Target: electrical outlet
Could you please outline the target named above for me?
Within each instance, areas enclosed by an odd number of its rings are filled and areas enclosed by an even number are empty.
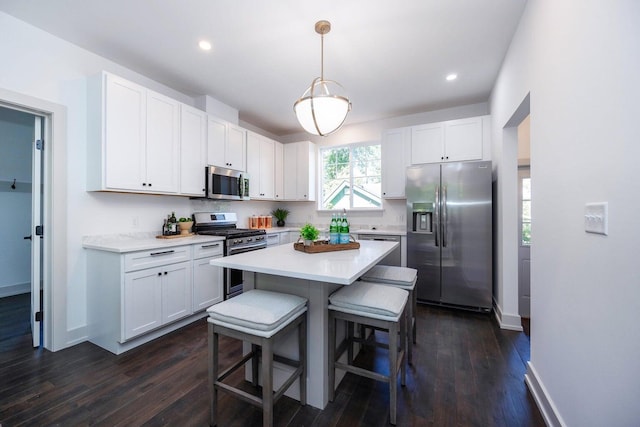
[[[585,231],[589,233],[608,235],[608,202],[601,202],[599,203],[587,203],[585,206],[584,222],[585,226]]]

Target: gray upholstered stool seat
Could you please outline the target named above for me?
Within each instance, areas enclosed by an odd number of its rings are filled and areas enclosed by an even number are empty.
[[[398,371],[401,372],[401,383],[404,387],[406,380],[406,365],[404,356],[406,344],[406,325],[407,321],[406,310],[408,298],[408,292],[402,289],[363,281],[357,281],[352,284],[341,288],[329,297],[329,357],[329,400],[333,401],[335,390],[335,372],[336,368],[362,376],[389,383],[390,417],[390,423],[396,425],[397,405],[397,383]],[[353,342],[368,343],[364,340],[353,336],[353,323],[389,330],[389,342],[388,346],[389,362],[388,376],[376,372],[353,366]],[[336,320],[345,320],[348,324],[346,338],[336,349]],[[346,349],[348,351],[347,364],[339,361]]]
[[[298,296],[261,290],[251,290],[208,308],[209,350],[209,378],[211,407],[210,418],[210,426],[217,425],[217,397],[218,391],[226,392],[262,408],[263,412],[263,426],[273,426],[273,405],[299,377],[301,405],[306,405],[306,322],[307,300]],[[218,345],[219,335],[224,335],[251,343],[251,351],[241,359],[223,372],[218,372]],[[261,358],[262,397],[258,397],[224,383],[224,379],[251,360],[253,385],[258,386],[258,363]],[[299,361],[290,360],[273,354],[273,341],[278,337],[298,328],[298,341]],[[273,364],[274,360],[297,368],[274,394],[273,390]]]
[[[409,292],[409,299],[411,302],[408,308],[408,316],[411,321],[411,326],[408,332],[412,335],[408,342],[408,361],[412,364],[412,344],[416,344],[416,328],[417,294],[415,290],[417,279],[417,270],[413,268],[395,266],[377,265],[373,267],[361,277],[362,280],[399,287]]]

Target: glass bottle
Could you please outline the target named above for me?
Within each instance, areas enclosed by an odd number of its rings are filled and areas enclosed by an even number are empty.
[[[332,244],[338,244],[339,242],[339,231],[338,222],[336,218],[336,214],[334,213],[333,212],[332,217],[329,229],[330,234],[329,237],[330,238],[329,243]]]
[[[340,244],[344,244],[349,243],[349,225],[347,219],[346,213],[344,213],[343,216],[340,229],[340,234],[339,236]]]

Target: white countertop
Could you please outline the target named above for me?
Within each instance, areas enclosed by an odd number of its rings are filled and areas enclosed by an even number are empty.
[[[263,250],[253,251],[215,259],[210,261],[211,265],[255,272],[309,280],[347,285],[352,283],[396,248],[400,243],[381,241],[360,241],[360,249],[309,254],[294,249],[292,244],[287,244],[269,247]]]
[[[168,239],[164,239],[156,238],[154,234],[142,233],[140,234],[129,234],[98,236],[85,236],[83,239],[83,247],[87,249],[92,249],[119,253],[123,253],[187,245],[204,243],[216,241],[223,241],[225,237],[215,236],[194,235],[187,237],[183,237]]]

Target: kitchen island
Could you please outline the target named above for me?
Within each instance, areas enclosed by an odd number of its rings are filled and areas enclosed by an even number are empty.
[[[216,259],[209,261],[212,265],[243,270],[244,289],[261,289],[298,295],[308,299],[308,320],[307,324],[308,356],[307,398],[309,404],[323,410],[328,401],[328,296],[342,286],[351,284],[398,246],[398,242],[374,241],[360,241],[360,249],[310,254],[294,250],[293,244],[275,246],[262,250],[244,253]],[[297,359],[297,337],[295,333],[276,343],[276,352],[286,357]],[[278,388],[291,371],[287,367],[276,363],[274,367],[274,388]],[[297,399],[299,387],[294,384],[286,394]],[[336,385],[340,380],[343,372],[336,379]],[[345,333],[339,329],[338,335]]]

